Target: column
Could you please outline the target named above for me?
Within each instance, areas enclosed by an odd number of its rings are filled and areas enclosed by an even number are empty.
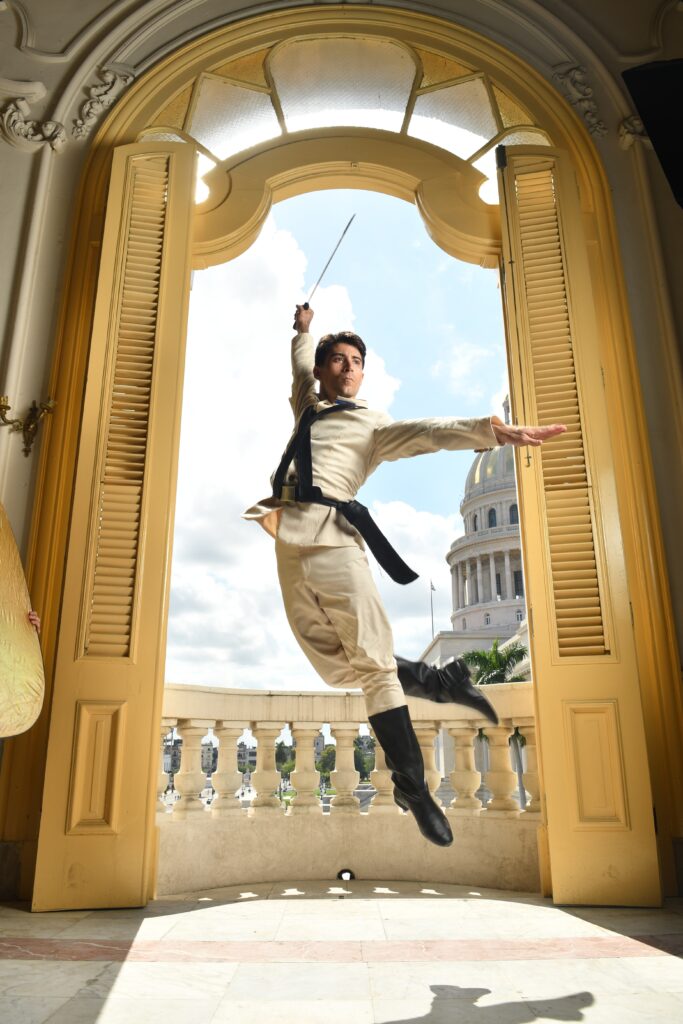
[[[432,721],[424,722],[413,722],[414,729],[418,739],[424,760],[425,778],[428,787],[433,797],[441,782],[441,774],[436,765],[434,744],[438,729],[438,724]]]
[[[201,765],[202,740],[207,733],[208,729],[214,726],[214,720],[192,719],[180,719],[179,730],[182,741],[180,770],[175,775],[174,785],[180,797],[174,808],[173,817],[183,818],[206,812],[206,806],[200,798],[200,794],[206,785],[206,775],[203,771]]]
[[[483,804],[475,795],[481,783],[481,773],[476,771],[474,757],[474,739],[478,733],[477,728],[457,727],[448,727],[448,733],[454,739],[455,759],[455,766],[449,777],[456,796],[451,802],[450,809],[457,814],[478,815]]]
[[[492,601],[496,601],[497,597],[495,559],[495,553],[489,553],[489,573],[490,577],[491,599]]]
[[[458,590],[457,577],[458,569],[457,564],[451,567],[451,580],[452,602],[452,611],[456,612],[458,608]]]
[[[468,605],[476,604],[478,595],[475,596],[475,581],[474,562],[468,558],[467,563],[468,587]]]
[[[519,807],[512,795],[517,789],[517,774],[512,768],[509,743],[509,739],[514,731],[509,723],[494,727],[486,726],[485,733],[488,743],[490,766],[485,775],[485,783],[493,794],[486,808],[486,814],[491,816],[514,817],[519,816]]]
[[[336,743],[336,750],[335,769],[331,774],[331,782],[336,791],[336,795],[332,797],[330,806],[333,813],[358,813],[360,808],[360,800],[353,794],[360,782],[360,778],[354,764],[354,748],[353,743],[358,733],[358,725],[337,723],[332,726]]]
[[[375,767],[371,774],[371,781],[376,790],[376,794],[371,802],[370,813],[375,814],[392,814],[396,815],[399,809],[394,800],[393,789],[394,789],[391,774],[386,765],[385,754],[375,736]]]
[[[481,556],[477,556],[476,560],[477,572],[477,585],[478,603],[484,603],[483,571],[482,570],[482,560]]]
[[[506,589],[505,596],[505,600],[510,600],[514,597],[512,581],[512,577],[510,559],[510,552],[506,550],[504,553],[505,565],[505,585]]]
[[[163,812],[168,810],[165,798],[165,793],[168,786],[168,774],[164,769],[165,745],[165,740],[167,736],[172,730],[176,720],[163,719],[160,728],[161,738],[160,761],[160,771],[158,783],[158,798]]]
[[[293,722],[291,728],[293,737],[296,742],[295,768],[290,777],[290,782],[296,791],[296,795],[290,805],[289,813],[297,815],[314,813],[319,814],[321,810],[321,802],[315,791],[319,784],[319,775],[315,768],[315,740],[320,730],[309,722]]]
[[[279,786],[281,776],[275,765],[275,743],[282,729],[281,723],[263,721],[254,723],[251,727],[253,735],[257,738],[257,766],[252,778],[252,782],[257,794],[248,811],[249,816],[266,812],[271,813],[281,810],[280,801],[275,793]]]
[[[219,742],[217,771],[213,774],[212,783],[216,791],[211,806],[212,817],[233,816],[242,812],[241,802],[235,795],[236,791],[242,787],[242,776],[237,767],[237,742],[248,723],[221,721],[216,723],[215,734]]]
[[[540,817],[542,809],[540,793],[540,781],[538,769],[535,723],[535,719],[525,719],[516,723],[525,742],[524,749],[526,764],[526,770],[523,775],[524,787],[530,795],[530,800],[524,812],[525,817],[531,815]]]
[[[458,572],[458,609],[465,607],[464,573],[464,564],[460,561],[457,566]]]

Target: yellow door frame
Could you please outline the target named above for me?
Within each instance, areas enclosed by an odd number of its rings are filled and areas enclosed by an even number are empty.
[[[75,222],[49,393],[56,395],[59,413],[48,425],[41,455],[27,567],[34,602],[43,612],[47,694],[43,716],[30,732],[7,743],[0,783],[0,823],[4,838],[22,842],[22,883],[25,896],[31,893],[44,778],[66,554],[81,422],[81,409],[90,344],[98,264],[112,155],[118,147],[134,142],[154,121],[155,115],[205,69],[287,38],[316,34],[372,35],[401,39],[487,70],[536,117],[559,149],[567,152],[576,176],[599,328],[601,369],[605,377],[605,408],[611,431],[612,462],[609,470],[618,500],[620,522],[602,523],[603,529],[621,528],[642,702],[649,769],[659,828],[658,845],[665,892],[675,889],[671,838],[683,833],[683,795],[669,782],[682,774],[681,738],[683,730],[674,629],[646,429],[608,182],[596,151],[583,125],[550,85],[515,56],[489,40],[436,18],[378,7],[325,6],[290,10],[252,18],[212,32],[164,59],[130,87],[94,137],[74,215]],[[334,148],[335,131],[312,133],[300,142],[316,152],[305,159],[306,174],[267,175],[273,198],[340,184],[377,188],[404,197],[411,191],[435,240],[451,253],[473,259],[476,247],[449,215],[438,225],[439,197],[423,197],[403,168],[386,155],[397,143],[372,132],[357,132],[358,153],[369,168],[365,181],[323,150]],[[248,245],[265,213],[262,207],[243,229],[241,242],[230,230],[219,239],[205,226],[218,215],[206,208],[197,214],[193,262],[198,266],[226,258]],[[430,146],[405,144],[401,160],[439,160]],[[481,216],[489,217],[488,240],[497,213],[478,214],[471,235],[482,237]],[[498,243],[492,244],[485,259],[490,260]]]

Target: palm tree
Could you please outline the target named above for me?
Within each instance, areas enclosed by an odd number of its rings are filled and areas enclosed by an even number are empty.
[[[479,685],[495,683],[525,681],[526,674],[514,675],[514,669],[528,654],[528,649],[524,644],[517,642],[506,646],[504,650],[499,650],[499,640],[495,639],[490,650],[475,650],[463,653],[461,657],[468,665],[476,670],[476,677],[475,682]]]

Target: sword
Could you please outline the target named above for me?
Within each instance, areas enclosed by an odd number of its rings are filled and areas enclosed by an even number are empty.
[[[302,308],[306,310],[309,309],[310,303],[327,270],[331,263],[342,241],[355,217],[355,214],[353,214],[346,225],[333,250],[310,294],[307,301],[304,303]]]

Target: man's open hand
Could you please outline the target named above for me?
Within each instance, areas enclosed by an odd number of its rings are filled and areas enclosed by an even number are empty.
[[[543,427],[526,425],[518,426],[504,423],[496,416],[492,416],[491,421],[492,428],[497,440],[500,445],[509,444],[515,446],[531,446],[538,447],[545,441],[567,431],[567,427],[563,424],[555,424]]]
[[[304,309],[302,305],[297,305],[295,310],[293,328],[299,333],[308,333],[310,325],[314,312],[312,308]]]

